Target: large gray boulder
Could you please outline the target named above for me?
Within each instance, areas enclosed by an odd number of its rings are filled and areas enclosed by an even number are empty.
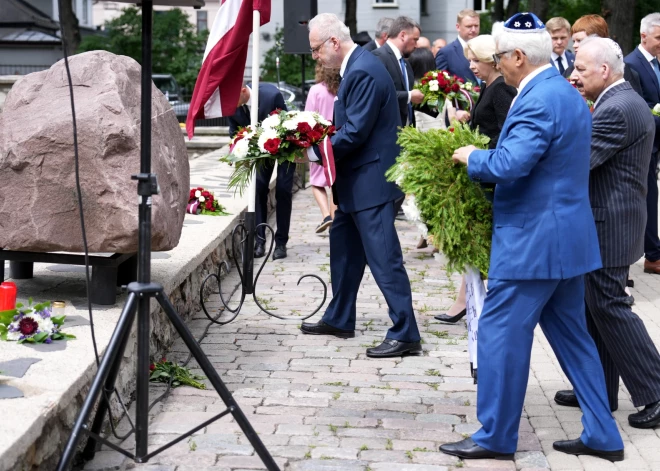
[[[75,186],[73,133],[69,91],[64,61],[61,60],[46,71],[29,74],[17,81],[8,95],[0,116],[0,248],[27,251],[83,251]],[[140,171],[140,65],[132,59],[103,51],[92,51],[69,58],[73,84],[77,123],[80,172],[86,229],[90,252],[136,252],[138,237],[138,201],[136,182],[129,178]],[[152,250],[169,250],[178,245],[189,194],[189,164],[183,136],[173,110],[161,92],[152,85],[152,172],[157,175],[161,193],[153,198]]]

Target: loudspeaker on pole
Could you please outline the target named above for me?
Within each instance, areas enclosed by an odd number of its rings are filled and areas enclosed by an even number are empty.
[[[308,24],[311,19],[318,14],[318,7],[317,0],[284,0],[284,53],[291,54],[310,54]]]

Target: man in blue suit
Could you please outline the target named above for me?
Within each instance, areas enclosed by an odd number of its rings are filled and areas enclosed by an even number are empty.
[[[546,22],[546,28],[551,37],[552,43],[552,50],[550,63],[558,70],[560,74],[564,76],[569,69],[573,69],[575,55],[567,49],[570,36],[571,26],[569,22],[564,18],[560,17],[554,17]]]
[[[479,35],[480,21],[480,16],[473,10],[469,9],[465,9],[460,11],[457,17],[457,21],[456,28],[458,32],[458,36],[456,40],[438,51],[435,58],[436,66],[437,70],[446,70],[451,73],[464,80],[477,83],[477,78],[470,69],[469,62],[465,56],[464,51],[467,41]]]
[[[642,96],[651,109],[660,102],[660,66],[657,58],[660,54],[660,13],[653,13],[648,15],[641,20],[641,44],[624,59],[625,64],[638,73],[641,84]],[[648,173],[648,190],[646,198],[647,206],[647,222],[645,231],[644,250],[645,254],[644,271],[648,273],[660,274],[660,240],[658,236],[658,185],[657,178],[658,152],[660,148],[660,117],[654,116],[656,127],[656,131]]]
[[[277,228],[275,234],[275,249],[273,253],[273,260],[286,258],[287,254],[286,245],[288,241],[292,206],[292,189],[295,172],[295,164],[285,164],[277,166],[276,195],[276,216]],[[267,222],[267,206],[270,181],[276,161],[272,159],[256,172],[256,203],[255,208],[256,226]],[[259,99],[258,122],[263,121],[273,111],[277,109],[288,110],[281,92],[274,85],[265,83],[259,85]],[[249,106],[251,89],[247,84],[242,87],[239,97],[238,107],[235,114],[228,118],[230,138],[234,136],[240,127],[250,126],[250,111]],[[257,232],[258,236],[255,241],[254,257],[259,258],[265,256],[265,227],[260,227]]]
[[[503,127],[496,150],[476,150],[473,145],[456,150],[453,161],[466,164],[471,180],[497,184],[494,196],[492,246],[487,295],[479,322],[478,362],[479,366],[477,416],[483,427],[466,440],[441,446],[440,451],[463,458],[485,458],[512,459],[517,447],[519,425],[528,381],[531,351],[535,327],[539,323],[564,371],[573,385],[582,409],[584,430],[579,439],[555,442],[554,449],[574,455],[591,455],[614,461],[624,460],[623,443],[609,408],[603,371],[595,344],[587,330],[584,303],[584,274],[601,267],[598,240],[588,194],[590,159],[591,116],[581,96],[550,64],[551,40],[541,21],[532,13],[518,13],[507,21],[497,39],[498,52],[494,56],[507,84],[519,89]]]
[[[326,13],[315,16],[309,23],[309,38],[313,58],[320,61],[325,67],[339,68],[342,79],[334,105],[334,123],[338,130],[331,140],[335,160],[336,181],[333,187],[333,196],[338,206],[330,233],[330,260],[333,296],[321,321],[317,323],[302,323],[302,333],[316,335],[330,335],[346,338],[354,336],[356,317],[356,302],[359,288],[367,262],[376,282],[386,299],[393,324],[381,345],[367,350],[368,357],[389,357],[407,354],[421,354],[420,336],[413,312],[410,282],[404,267],[401,248],[394,224],[395,216],[394,201],[404,196],[395,184],[385,179],[385,173],[394,163],[399,151],[397,143],[397,128],[400,124],[399,107],[393,82],[381,62],[372,54],[353,43],[348,28],[333,14]],[[319,160],[313,149],[307,153],[310,160]]]

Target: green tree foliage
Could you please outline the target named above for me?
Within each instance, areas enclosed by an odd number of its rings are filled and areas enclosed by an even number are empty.
[[[296,86],[301,86],[302,70],[302,64],[301,55],[297,54],[287,54],[283,53],[284,36],[282,28],[276,28],[275,38],[275,44],[266,52],[262,69],[262,80],[270,82],[277,82],[276,58],[279,54],[280,62],[280,81]],[[314,79],[315,61],[312,59],[310,53],[305,56],[305,80]]]
[[[153,53],[153,73],[169,73],[173,75],[179,84],[187,93],[191,95],[201,64],[204,50],[208,35],[207,31],[197,33],[194,25],[190,23],[188,16],[181,10],[176,8],[171,10],[154,12],[152,49]],[[141,16],[140,9],[132,6],[125,9],[119,17],[105,22],[104,27],[106,34],[102,36],[88,36],[81,43],[78,52],[82,52],[101,49],[120,55],[128,56],[140,62],[141,58]]]

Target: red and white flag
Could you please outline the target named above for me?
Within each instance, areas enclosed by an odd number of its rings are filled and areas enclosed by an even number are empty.
[[[260,10],[262,26],[270,21],[271,7],[271,0],[220,0],[221,5],[216,15],[209,37],[201,69],[196,82],[186,121],[187,137],[193,139],[195,119],[206,119],[233,115],[236,109],[243,80],[250,36],[252,32],[252,19],[254,10]]]
[[[327,185],[331,187],[333,186],[336,179],[335,163],[333,151],[331,141],[328,135],[318,146],[321,156],[322,165],[323,167]]]

